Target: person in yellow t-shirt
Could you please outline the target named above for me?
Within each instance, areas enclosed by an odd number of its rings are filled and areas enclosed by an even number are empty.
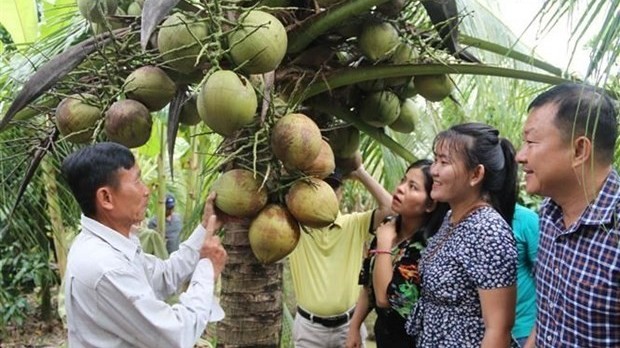
[[[370,232],[374,230],[386,216],[390,215],[392,196],[366,171],[359,158],[358,168],[349,174],[348,178],[359,180],[378,202],[376,209],[365,212],[338,215],[333,225],[319,229],[308,229],[310,233],[302,233],[299,243],[289,258],[294,289],[298,306],[293,329],[293,336],[296,348],[339,348],[345,346],[348,330],[360,289],[358,282],[358,270],[364,255],[365,244],[371,237]],[[342,195],[342,177],[335,173],[324,180],[334,189],[340,201]],[[361,334],[366,338],[366,328]]]

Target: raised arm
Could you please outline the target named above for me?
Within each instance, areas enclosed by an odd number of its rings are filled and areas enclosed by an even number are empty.
[[[391,209],[392,199],[392,195],[372,176],[364,168],[360,161],[359,167],[348,176],[359,181],[360,181],[373,197],[377,200],[378,206],[374,213],[372,229],[376,229],[386,216],[393,214]]]
[[[374,269],[372,273],[373,277],[373,285],[375,292],[376,306],[380,308],[388,308],[390,305],[388,301],[387,292],[388,286],[392,280],[393,274],[392,255],[390,254],[393,243],[396,237],[396,225],[394,219],[392,220],[380,225],[377,229],[377,253],[375,257]]]

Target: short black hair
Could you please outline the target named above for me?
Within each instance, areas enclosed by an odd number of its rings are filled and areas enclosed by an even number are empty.
[[[135,164],[135,158],[131,151],[126,147],[117,143],[109,142],[102,142],[82,148],[68,156],[63,162],[61,168],[61,173],[69,186],[84,215],[92,218],[95,214],[95,195],[98,188],[109,185],[117,188],[118,182],[118,170],[122,168],[127,170],[132,168]]]
[[[577,136],[585,136],[591,140],[594,148],[598,153],[597,157],[604,163],[612,163],[616,140],[618,136],[617,106],[603,90],[584,84],[567,83],[555,86],[544,92],[535,98],[528,107],[528,111],[541,106],[552,103],[557,106],[554,122],[566,142]]]

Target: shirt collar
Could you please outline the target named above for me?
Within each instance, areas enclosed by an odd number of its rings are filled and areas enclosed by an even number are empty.
[[[112,229],[91,218],[82,215],[81,218],[82,231],[96,236],[106,242],[113,248],[121,252],[131,261],[139,251],[140,247],[139,239],[135,233],[131,232],[128,239],[119,232]]]
[[[595,225],[608,224],[613,222],[616,207],[620,202],[620,197],[617,192],[620,192],[620,177],[616,171],[612,169],[604,182],[602,187],[594,201],[588,205],[575,224],[569,228],[569,232],[573,232],[577,230],[580,225]],[[554,219],[557,223],[561,223],[561,209],[554,200],[549,199],[549,203]]]
[[[337,216],[332,225],[333,226],[337,226],[335,227],[341,228],[343,223],[343,216],[339,211],[337,215]]]

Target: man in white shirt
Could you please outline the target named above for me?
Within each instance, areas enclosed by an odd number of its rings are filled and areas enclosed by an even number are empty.
[[[212,234],[223,224],[223,216],[217,216],[213,204],[215,196],[210,194],[205,206],[202,223],[169,259],[163,261],[142,251],[137,236],[132,227],[144,219],[150,192],[140,177],[140,170],[130,149],[115,143],[98,143],[81,149],[65,159],[62,165],[62,172],[82,210],[81,232],[75,239],[70,249],[65,280],[65,295],[68,329],[68,342],[71,347],[193,347],[209,321],[221,320],[224,312],[214,299],[214,283],[224,267],[227,255],[218,238]],[[179,291],[189,280],[189,287],[180,295],[178,304],[170,305],[163,300]]]

